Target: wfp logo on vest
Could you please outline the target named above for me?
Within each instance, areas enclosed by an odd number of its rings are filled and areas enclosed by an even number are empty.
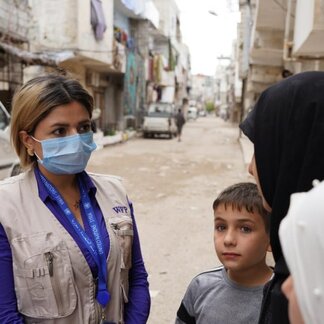
[[[124,206],[115,206],[117,207],[113,207],[113,209],[117,214],[120,213],[126,213],[128,212],[128,208]]]

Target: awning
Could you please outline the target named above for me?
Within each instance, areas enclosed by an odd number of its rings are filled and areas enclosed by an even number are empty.
[[[7,53],[16,57],[23,63],[30,65],[40,65],[53,67],[57,67],[60,63],[64,61],[75,57],[74,51],[66,51],[51,53],[36,53],[30,52],[8,44],[0,42],[0,49],[4,50]]]

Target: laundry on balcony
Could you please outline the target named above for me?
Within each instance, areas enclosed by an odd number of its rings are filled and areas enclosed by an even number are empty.
[[[98,40],[102,40],[103,39],[103,35],[107,27],[106,25],[104,13],[101,0],[91,0],[91,24],[93,28],[95,34],[95,38]]]

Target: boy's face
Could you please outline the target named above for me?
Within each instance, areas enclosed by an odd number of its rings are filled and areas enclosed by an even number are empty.
[[[214,242],[217,255],[219,259],[227,269],[233,273],[252,273],[260,268],[264,268],[266,253],[269,248],[269,237],[265,229],[265,225],[261,216],[256,213],[248,213],[244,207],[241,211],[232,208],[229,204],[226,209],[223,203],[216,208],[214,215]]]

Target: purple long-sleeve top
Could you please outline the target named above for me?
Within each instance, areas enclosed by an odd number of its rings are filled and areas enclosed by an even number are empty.
[[[139,323],[146,323],[150,308],[150,298],[149,294],[147,276],[141,252],[137,229],[134,217],[133,205],[129,202],[133,223],[134,233],[132,251],[132,267],[129,274],[129,301],[125,306],[125,313],[124,315],[126,324]],[[0,223],[0,323],[4,324],[8,323],[13,324],[24,323],[23,316],[17,311],[17,303],[14,285],[11,249],[6,234],[2,225]],[[44,185],[39,176],[39,170],[35,167],[35,174],[38,186],[39,197],[73,238],[82,252],[95,278],[98,272],[97,266],[91,254],[73,228],[55,201],[51,199]],[[102,213],[95,197],[96,192],[96,188],[91,179],[85,171],[77,175],[80,176],[88,193],[96,216],[100,227],[106,255],[108,257],[109,241],[109,237],[104,219]],[[81,204],[81,211],[85,232],[92,238],[92,232],[90,229]]]

